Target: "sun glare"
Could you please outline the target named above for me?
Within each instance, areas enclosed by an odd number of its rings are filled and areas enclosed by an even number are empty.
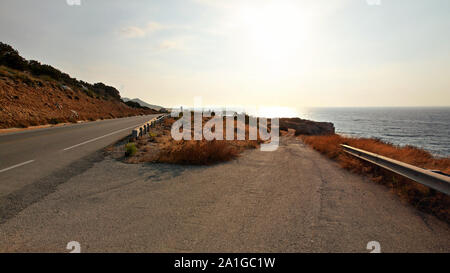
[[[308,37],[308,32],[307,21],[301,10],[293,4],[287,4],[276,3],[262,6],[243,7],[237,11],[237,21],[245,42],[244,45],[248,54],[256,59],[274,64],[283,64],[289,61],[293,57],[297,56],[301,51],[305,41]]]

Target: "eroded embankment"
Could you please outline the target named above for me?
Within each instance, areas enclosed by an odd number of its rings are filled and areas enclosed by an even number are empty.
[[[21,128],[32,126],[48,124],[54,124],[66,122],[75,122],[83,120],[93,120],[114,118],[157,113],[154,110],[129,107],[118,99],[110,96],[102,96],[93,92],[75,87],[70,87],[51,79],[35,77],[27,73],[1,66],[0,67],[0,128],[10,128],[14,127]]]

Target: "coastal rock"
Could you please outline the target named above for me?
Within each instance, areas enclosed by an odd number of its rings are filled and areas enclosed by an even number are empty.
[[[297,118],[281,118],[279,122],[280,126],[280,130],[284,130],[293,129],[295,130],[295,135],[329,135],[335,133],[335,128],[333,123],[329,122],[318,122]]]

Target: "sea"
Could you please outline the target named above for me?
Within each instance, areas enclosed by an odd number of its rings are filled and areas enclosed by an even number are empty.
[[[298,116],[302,118],[317,121],[325,121],[334,123],[337,133],[349,136],[369,138],[377,138],[390,143],[401,146],[410,145],[424,149],[439,157],[450,157],[450,107],[377,107],[369,108],[365,107],[363,108],[308,108],[298,109]]]

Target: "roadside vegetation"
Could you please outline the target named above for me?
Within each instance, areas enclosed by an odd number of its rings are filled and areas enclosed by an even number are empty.
[[[136,140],[132,139],[136,144],[137,151],[134,156],[129,156],[124,160],[129,163],[151,162],[158,163],[165,163],[191,165],[208,165],[231,160],[239,156],[240,153],[247,149],[253,149],[259,147],[262,140],[215,140],[209,141],[205,139],[199,140],[174,140],[171,136],[170,129],[175,120],[174,118],[166,118],[163,123],[157,125],[147,135]],[[248,122],[246,125],[246,139],[248,139]],[[203,118],[203,126],[207,121],[211,118]],[[226,126],[224,121],[224,135],[226,130]],[[238,124],[235,119],[235,129]],[[235,139],[238,131],[235,130]],[[193,128],[191,132],[193,134]]]
[[[223,124],[223,140],[215,140],[209,141],[205,139],[199,140],[183,140],[177,141],[172,138],[170,133],[171,127],[175,120],[174,118],[168,118],[162,123],[151,129],[150,133],[144,137],[132,141],[136,143],[137,151],[134,156],[128,156],[125,160],[130,163],[151,162],[196,165],[207,165],[231,160],[237,157],[245,150],[258,148],[263,141],[258,134],[258,140],[249,140],[250,118],[247,114],[240,125],[236,117],[234,120],[234,140],[226,140],[226,123],[224,119]],[[297,133],[321,134],[334,133],[334,126],[330,123],[319,123],[311,121],[298,119],[289,119],[287,118],[280,121],[280,128],[285,129],[293,129]],[[238,131],[238,127],[245,127],[245,140],[237,140]],[[212,117],[203,117],[203,127],[208,120]],[[191,134],[192,139],[194,139],[194,128],[192,125]],[[194,114],[191,112],[191,124],[193,124]],[[271,122],[269,119],[268,124],[269,132],[271,127]]]
[[[136,146],[134,142],[130,142],[125,145],[125,156],[127,157],[132,156],[136,154],[137,150]]]
[[[423,168],[434,170],[439,170],[448,174],[450,173],[450,158],[441,158],[435,157],[428,152],[418,148],[410,146],[397,146],[377,139],[357,138],[346,137],[335,134],[326,136],[300,136],[304,143],[309,145],[316,150],[337,162],[344,168],[356,173],[367,176],[373,181],[387,186],[397,195],[410,203],[419,210],[433,214],[442,220],[450,224],[450,197],[411,180],[359,159],[345,153],[341,149],[340,144],[345,144],[407,163]]]

